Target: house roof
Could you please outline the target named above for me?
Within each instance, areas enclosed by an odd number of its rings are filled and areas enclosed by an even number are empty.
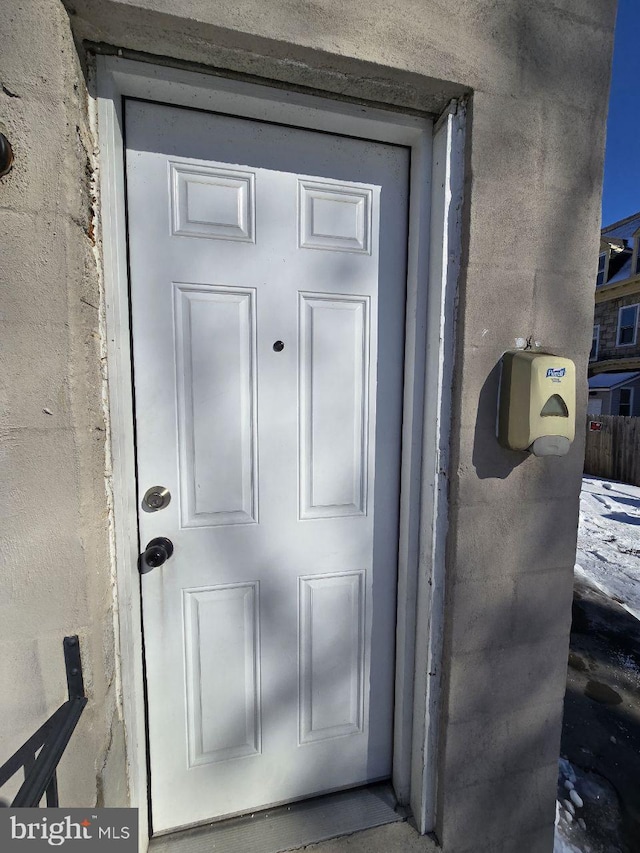
[[[632,274],[632,247],[621,252],[612,253],[609,263],[609,272],[607,280],[607,284],[628,279]]]
[[[616,238],[625,240],[632,242],[635,233],[640,227],[640,211],[630,216],[613,224],[604,227],[601,232],[603,238]]]
[[[624,281],[633,276],[632,261],[634,242],[634,238],[640,230],[640,211],[601,229],[601,239],[605,242],[609,242],[613,248],[610,257],[606,284]]]
[[[597,374],[589,378],[588,383],[590,390],[602,389],[603,390],[611,390],[627,383],[633,380],[640,378],[640,371],[635,371],[631,372],[627,372],[607,373]]]

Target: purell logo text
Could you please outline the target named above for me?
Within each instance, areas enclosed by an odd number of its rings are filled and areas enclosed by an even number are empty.
[[[546,373],[546,378],[559,378],[564,377],[566,372],[566,368],[549,368]]]
[[[53,846],[59,846],[70,840],[90,840],[93,836],[90,831],[91,823],[87,818],[81,822],[75,822],[68,816],[62,820],[49,822],[47,817],[42,817],[40,821],[27,823],[19,820],[15,815],[10,815],[11,840],[42,840]]]

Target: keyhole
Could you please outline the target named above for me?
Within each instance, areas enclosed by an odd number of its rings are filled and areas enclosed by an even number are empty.
[[[281,352],[284,348],[284,344],[282,341],[278,340],[273,345],[273,350],[276,352]]]

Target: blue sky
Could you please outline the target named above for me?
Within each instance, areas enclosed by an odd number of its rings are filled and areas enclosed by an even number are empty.
[[[603,226],[614,222],[640,210],[640,51],[638,47],[638,32],[640,28],[640,2],[636,0],[619,0],[618,7],[607,132],[602,209],[602,222]]]

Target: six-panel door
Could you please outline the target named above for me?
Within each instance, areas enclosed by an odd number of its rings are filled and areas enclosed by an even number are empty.
[[[154,484],[168,487],[173,498],[165,509],[138,514],[142,547],[155,536],[169,536],[176,549],[169,562],[142,577],[153,824],[155,832],[388,777],[391,770],[394,646],[408,158],[406,149],[145,103],[126,102],[128,220],[139,494]]]

